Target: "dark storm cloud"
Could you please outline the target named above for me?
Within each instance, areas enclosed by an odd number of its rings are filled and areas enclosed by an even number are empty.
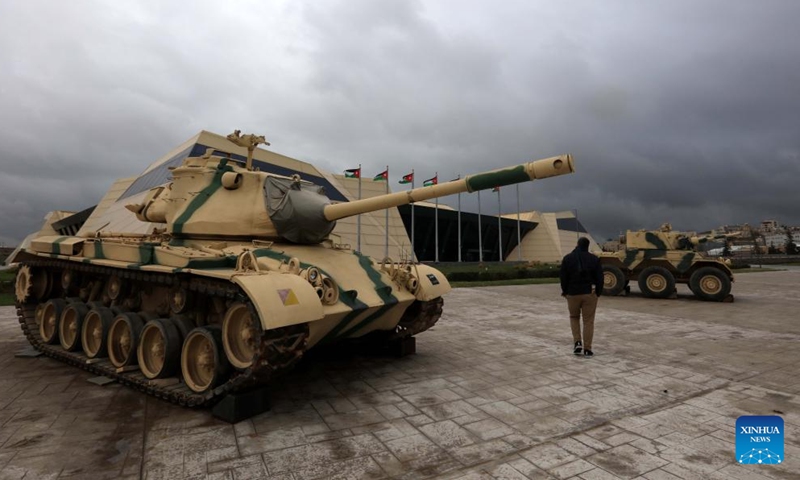
[[[197,3],[191,11],[179,4],[142,7],[114,3],[14,2],[0,5],[0,240],[12,243],[36,227],[47,210],[82,209],[97,202],[115,177],[131,176],[202,128],[224,134],[236,127],[265,134],[275,150],[335,172],[363,163],[366,177],[391,166],[393,189],[399,176],[414,168],[420,181],[438,171],[441,180],[568,151],[576,155],[577,174],[521,186],[524,208],[548,211],[574,209],[593,234],[603,238],[629,228],[655,227],[666,220],[683,229],[705,229],[721,224],[776,218],[783,223],[799,224],[797,185],[800,178],[800,45],[794,22],[800,13],[800,4],[791,1],[741,2],[505,2],[490,9],[483,2],[444,1],[359,1],[224,5],[217,2]],[[502,189],[503,210],[514,210],[514,188]],[[483,196],[485,212],[495,212],[496,195]],[[466,209],[476,209],[475,196],[462,197]]]

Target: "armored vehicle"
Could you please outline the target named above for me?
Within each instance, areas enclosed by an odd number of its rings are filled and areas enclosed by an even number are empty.
[[[12,260],[20,265],[16,281],[16,301],[20,324],[29,342],[46,355],[186,406],[210,405],[224,395],[264,383],[296,363],[312,347],[360,337],[370,342],[399,342],[432,327],[442,314],[443,296],[451,287],[443,274],[432,267],[405,260],[372,259],[329,236],[337,219],[461,192],[469,192],[574,172],[571,155],[562,155],[435,185],[356,201],[332,203],[319,186],[300,178],[264,172],[253,167],[253,152],[265,138],[236,132],[226,139],[247,150],[247,158],[210,150],[171,166],[171,179],[146,172],[135,181],[149,182],[141,193],[128,197],[116,191],[111,200],[127,202],[121,213],[153,226],[147,233],[105,232],[103,227],[83,236],[40,234]]]
[[[625,237],[625,249],[617,252],[604,252],[598,253],[603,270],[604,280],[604,294],[617,295],[627,290],[630,280],[637,280],[639,288],[645,296],[655,298],[667,298],[675,294],[677,283],[687,284],[694,295],[703,300],[714,301],[732,301],[731,286],[734,279],[728,262],[703,256],[695,250],[697,245],[723,236],[707,236],[699,237],[672,230],[671,225],[665,223],[659,230],[649,231],[628,231]]]

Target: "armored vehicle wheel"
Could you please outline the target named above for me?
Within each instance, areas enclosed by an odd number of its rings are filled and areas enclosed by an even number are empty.
[[[238,369],[243,370],[251,366],[256,350],[255,344],[259,331],[246,303],[234,303],[228,310],[225,315],[222,328],[222,336],[224,351],[230,364]]]
[[[81,334],[83,321],[90,309],[83,303],[72,303],[64,309],[58,327],[60,341],[62,348],[68,351],[77,351],[81,346]]]
[[[51,275],[47,271],[40,269],[34,269],[24,264],[17,273],[15,284],[15,296],[17,301],[21,303],[25,303],[31,300],[41,300],[48,297],[52,287]]]
[[[147,322],[142,330],[137,350],[139,367],[145,377],[149,379],[163,378],[174,375],[178,370],[181,345],[180,335],[176,325],[167,319],[156,319]]]
[[[126,293],[128,285],[117,275],[112,275],[108,280],[105,287],[105,291],[107,296],[112,300],[116,300],[121,297]]]
[[[606,295],[615,296],[621,293],[624,289],[626,285],[625,277],[621,269],[613,265],[602,265],[603,277],[603,294]]]
[[[185,384],[194,392],[202,393],[215,387],[224,381],[230,366],[222,347],[222,338],[220,326],[214,326],[199,327],[190,331],[183,344],[181,356],[181,368]]]
[[[81,340],[84,352],[89,358],[94,358],[105,357],[107,354],[107,335],[115,314],[110,309],[103,307],[96,307],[89,311],[84,319],[81,334]]]
[[[655,298],[668,298],[675,290],[675,279],[671,272],[664,267],[656,266],[651,266],[644,269],[639,275],[638,280],[639,288],[645,296]]]
[[[116,367],[119,368],[134,364],[137,360],[137,350],[140,334],[143,327],[143,323],[141,319],[137,314],[128,312],[129,313],[122,313],[113,319],[112,323],[108,331],[107,345],[110,362]]]
[[[697,270],[691,275],[689,283],[690,288],[695,295],[704,300],[715,301],[722,301],[729,295],[731,288],[731,284],[730,280],[724,272],[717,268],[711,267],[702,267]]]
[[[58,342],[58,330],[59,322],[66,304],[65,300],[59,299],[54,299],[45,303],[40,311],[41,319],[39,330],[41,336],[44,343],[49,344],[54,344]]]

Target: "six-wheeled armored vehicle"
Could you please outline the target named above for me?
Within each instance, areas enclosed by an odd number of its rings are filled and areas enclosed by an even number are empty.
[[[703,300],[714,301],[732,301],[731,288],[734,279],[728,261],[703,256],[695,250],[698,245],[713,239],[725,237],[712,235],[699,237],[672,230],[670,224],[664,224],[659,230],[647,231],[628,231],[625,237],[625,249],[617,252],[602,252],[598,253],[602,265],[604,280],[604,294],[617,295],[627,291],[630,280],[637,280],[643,296],[657,298],[667,298],[676,294],[676,284],[687,284],[694,295]]]

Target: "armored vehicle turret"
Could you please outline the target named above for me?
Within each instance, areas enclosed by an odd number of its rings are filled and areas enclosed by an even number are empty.
[[[687,284],[694,295],[703,300],[714,301],[732,301],[731,286],[734,279],[728,261],[705,257],[696,251],[697,246],[710,240],[726,238],[726,235],[717,235],[695,236],[672,230],[671,224],[663,224],[659,230],[627,231],[624,240],[624,251],[598,253],[604,273],[604,294],[617,295],[627,290],[630,280],[636,280],[643,295],[654,298],[668,298],[676,293],[676,284]]]
[[[148,233],[106,232],[106,225],[82,235],[54,235],[48,227],[12,260],[20,265],[16,283],[17,310],[22,328],[32,346],[50,356],[182,405],[209,405],[228,393],[265,383],[297,362],[312,347],[358,338],[377,343],[402,341],[433,326],[442,314],[443,296],[451,287],[443,274],[430,266],[385,258],[377,262],[330,237],[337,219],[427,199],[573,173],[572,157],[563,155],[435,185],[356,201],[332,203],[319,186],[300,178],[264,172],[253,167],[253,152],[265,138],[236,132],[226,138],[249,151],[245,160],[211,150],[197,156],[190,156],[171,166],[171,180],[152,170],[133,181],[147,186],[140,193],[127,197],[112,188],[105,198],[126,206],[118,210],[134,222],[149,222]]]

